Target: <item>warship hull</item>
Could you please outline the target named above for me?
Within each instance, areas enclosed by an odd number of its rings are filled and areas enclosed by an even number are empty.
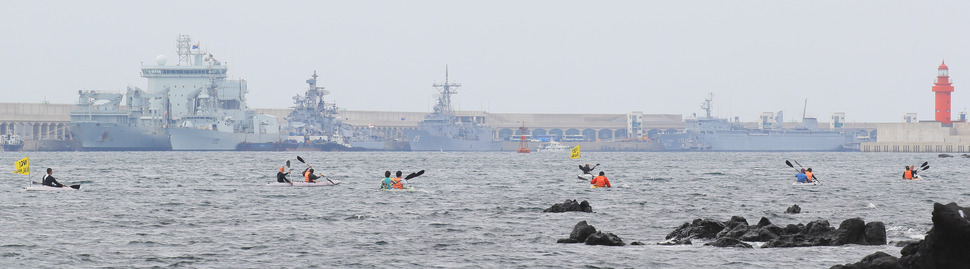
[[[171,128],[167,130],[170,136],[172,150],[183,151],[232,151],[237,150],[242,143],[249,143],[258,144],[279,142],[282,140],[280,134],[230,133],[204,129],[186,128]]]
[[[146,133],[139,127],[127,124],[107,123],[73,123],[70,128],[72,135],[80,144],[81,151],[163,151],[172,150],[168,134],[152,134]]]
[[[483,140],[464,140],[437,136],[433,135],[426,131],[420,130],[407,130],[406,134],[409,140],[410,148],[411,151],[501,151],[502,145],[501,141]]]
[[[673,151],[841,151],[846,150],[847,138],[842,132],[831,132],[789,131],[787,132],[771,132],[761,133],[755,132],[751,133],[745,132],[702,134],[660,134],[660,139],[666,150]]]

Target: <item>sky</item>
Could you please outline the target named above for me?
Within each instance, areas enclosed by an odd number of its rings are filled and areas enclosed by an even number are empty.
[[[430,112],[437,92],[431,85],[444,80],[445,66],[449,68],[450,80],[463,84],[451,99],[458,110],[482,110],[493,113],[624,113],[703,114],[700,105],[710,92],[714,95],[714,114],[754,122],[761,112],[785,111],[786,122],[800,118],[807,99],[806,115],[827,122],[832,112],[845,112],[847,122],[900,122],[905,113],[917,113],[921,120],[933,120],[934,95],[931,91],[941,61],[946,60],[954,84],[953,119],[970,106],[970,87],[961,87],[965,77],[970,82],[970,35],[963,32],[970,22],[970,1],[412,1],[5,1],[0,18],[0,102],[75,104],[78,90],[124,91],[129,84],[146,89],[147,81],[139,76],[141,64],[154,64],[156,55],[166,55],[169,64],[177,62],[174,43],[178,34],[186,34],[229,67],[229,76],[248,80],[250,108],[284,108],[292,105],[292,96],[305,92],[305,81],[316,70],[323,86],[332,93],[325,98],[348,110]]]

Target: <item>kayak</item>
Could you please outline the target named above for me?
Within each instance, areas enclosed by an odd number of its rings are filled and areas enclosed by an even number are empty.
[[[593,176],[592,174],[580,174],[579,176],[578,174],[578,179],[585,180],[592,180]]]
[[[610,188],[605,186],[603,187],[599,187],[595,185],[592,185],[591,183],[590,188]]]
[[[797,182],[797,181],[793,183],[793,185],[798,186],[807,186],[816,185],[820,185],[819,181],[807,182]]]
[[[24,187],[24,190],[33,191],[54,191],[73,190],[77,190],[75,189],[65,185],[64,187],[55,187],[37,184],[32,184],[32,185]]]
[[[340,184],[340,180],[333,180],[333,183],[326,180],[318,180],[317,182],[313,183],[301,182],[303,181],[297,182],[292,182],[292,184],[283,182],[271,182],[266,185],[273,186],[278,186],[287,187],[291,186],[296,187],[309,187],[328,186],[332,186]]]
[[[408,192],[417,191],[412,187],[408,186],[403,189],[380,189],[381,191],[400,192]]]
[[[918,175],[914,178],[909,180],[921,180],[922,178],[921,176]],[[902,180],[906,180],[908,179],[904,179]]]

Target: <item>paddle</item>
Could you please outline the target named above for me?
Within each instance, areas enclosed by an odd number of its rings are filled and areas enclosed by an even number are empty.
[[[797,172],[801,172],[801,171],[793,166],[790,161],[786,160],[786,165],[787,165],[792,168],[796,170]],[[819,185],[821,182],[813,174],[812,178],[813,180],[818,181]],[[799,165],[800,166],[798,167],[803,167],[799,164],[798,163],[796,159],[795,163]]]
[[[286,163],[286,167],[290,170],[286,173],[290,173],[292,171],[291,167],[291,163],[290,160],[287,160]],[[288,184],[293,185],[293,183],[289,180],[287,178],[287,183],[290,183]],[[286,179],[286,175],[284,175],[284,179]]]
[[[403,179],[407,180],[420,176],[424,174],[425,170],[421,170],[418,172],[410,174]]]
[[[62,185],[65,186],[75,189],[79,189],[81,185],[77,184],[78,185]],[[43,183],[34,181],[31,183],[36,184],[38,184],[43,185],[41,184]]]
[[[298,156],[297,155],[297,159],[302,163],[306,164],[309,167],[307,168],[312,168],[302,157]],[[331,183],[331,184],[336,185],[336,183],[335,183],[327,177],[325,176],[323,177]]]

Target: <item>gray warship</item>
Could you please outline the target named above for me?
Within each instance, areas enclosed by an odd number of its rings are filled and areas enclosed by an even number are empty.
[[[493,130],[484,125],[484,119],[475,117],[458,117],[452,107],[451,102],[451,95],[458,93],[453,89],[462,86],[457,83],[450,83],[448,79],[448,71],[446,66],[445,79],[443,84],[434,83],[433,87],[440,89],[440,94],[432,113],[428,114],[418,125],[417,129],[409,129],[405,131],[412,151],[500,151],[503,143],[493,140]]]
[[[71,123],[70,130],[75,139],[80,143],[80,150],[85,151],[155,151],[172,150],[168,135],[164,130],[166,123],[163,117],[164,113],[161,109],[165,107],[163,94],[150,94],[136,87],[128,87],[126,94],[94,91],[78,91],[79,99],[75,109],[70,114]],[[155,109],[151,109],[148,105],[150,101],[155,101],[160,105]],[[123,99],[127,102],[125,108],[120,105]]]
[[[335,116],[338,112],[338,108],[335,103],[326,103],[323,97],[330,92],[317,85],[318,76],[315,70],[312,77],[306,80],[308,87],[304,95],[297,95],[293,97],[294,103],[293,111],[286,118],[287,123],[282,128],[284,135],[284,141],[265,145],[244,142],[241,149],[248,150],[274,150],[297,151],[339,151],[364,150],[352,148],[348,141],[348,137],[352,135],[354,129],[348,124],[343,123]]]
[[[789,129],[781,128],[783,123],[782,111],[776,116],[769,112],[762,115],[759,129],[748,129],[735,122],[731,122],[726,119],[712,117],[712,97],[706,99],[702,107],[706,112],[706,116],[685,119],[685,131],[676,133],[662,134],[658,136],[665,149],[669,151],[846,151],[855,138],[854,132],[842,128],[842,119],[834,119],[832,129],[819,129],[817,118],[804,118],[798,127]]]
[[[237,150],[244,143],[262,144],[282,141],[277,117],[258,113],[248,108],[245,95],[248,91],[246,80],[226,80],[228,67],[208,53],[202,51],[197,44],[193,46],[188,35],[180,35],[177,40],[177,52],[180,62],[174,66],[166,66],[163,58],[157,62],[157,66],[146,66],[142,68],[142,75],[149,79],[149,91],[155,93],[167,93],[167,107],[164,120],[169,123],[166,129],[173,150],[190,150],[223,151]]]

